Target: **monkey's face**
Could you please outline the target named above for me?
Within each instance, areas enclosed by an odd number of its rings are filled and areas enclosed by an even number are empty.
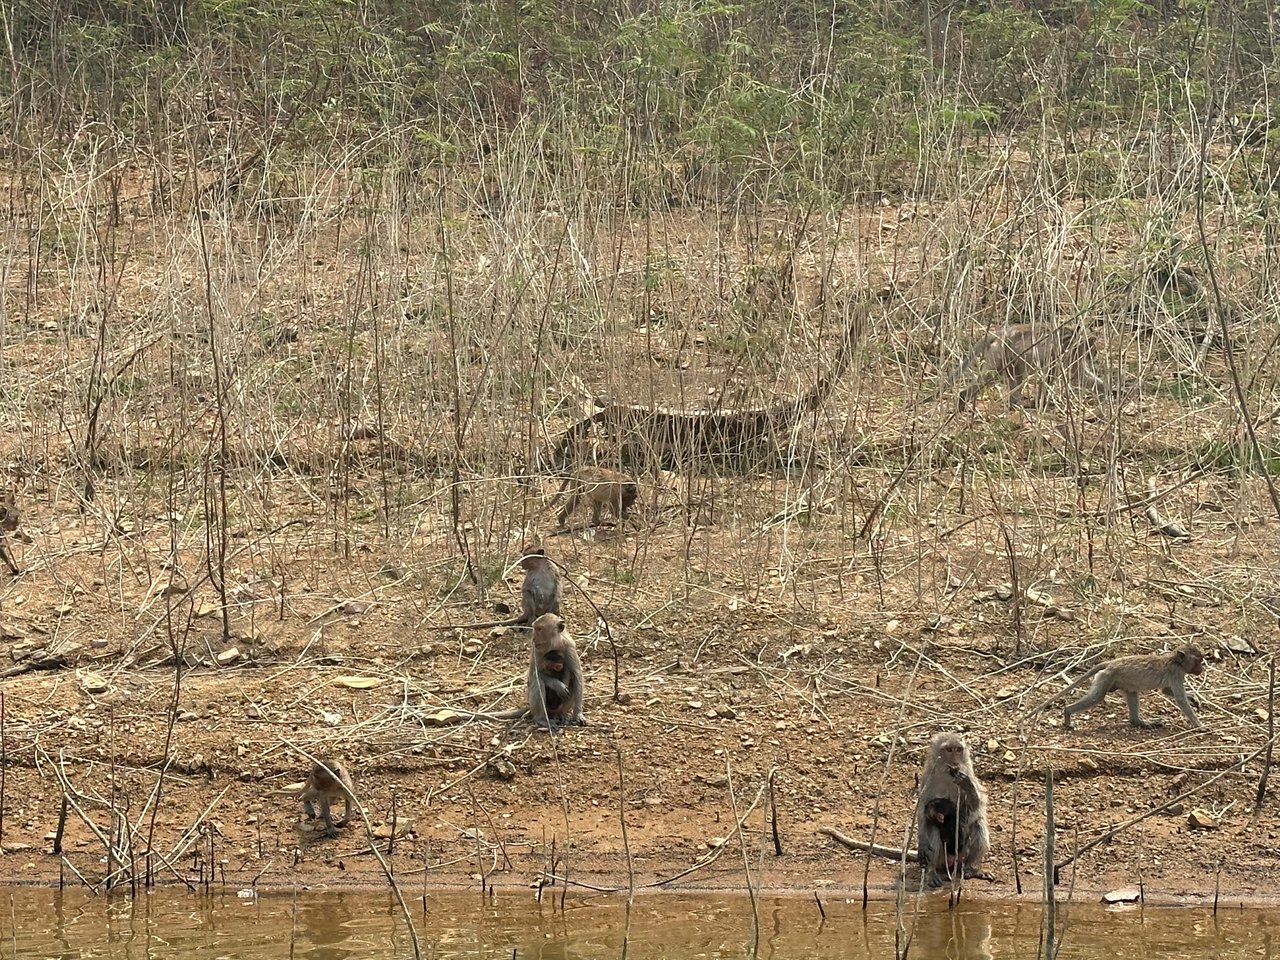
[[[1203,674],[1205,667],[1205,659],[1202,653],[1195,647],[1186,647],[1178,652],[1177,657],[1178,664],[1186,673],[1196,675]]]
[[[938,747],[941,757],[946,764],[953,767],[961,766],[967,763],[967,748],[963,740],[958,737],[947,737],[940,741]]]

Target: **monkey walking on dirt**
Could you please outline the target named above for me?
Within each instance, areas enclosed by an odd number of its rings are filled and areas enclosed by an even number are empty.
[[[1185,684],[1186,675],[1203,675],[1206,658],[1196,646],[1185,645],[1167,653],[1124,656],[1098,664],[1044,704],[1045,708],[1091,679],[1093,684],[1083,697],[1063,708],[1064,729],[1072,729],[1072,716],[1101,703],[1110,692],[1123,691],[1127,700],[1129,725],[1146,730],[1154,725],[1150,722],[1142,720],[1139,713],[1139,693],[1158,689],[1176,704],[1194,729],[1205,730],[1192,705]]]

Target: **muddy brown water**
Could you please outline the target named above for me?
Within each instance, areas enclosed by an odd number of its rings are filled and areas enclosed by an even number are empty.
[[[321,959],[413,957],[402,913],[390,895],[364,892],[279,893],[244,899],[231,892],[198,895],[166,890],[129,900],[34,888],[14,888],[0,893],[0,958],[182,958],[186,960],[253,960],[288,957]],[[476,893],[429,893],[424,916],[420,898],[410,906],[423,957],[564,960],[572,958],[751,958],[753,929],[750,900],[741,895],[653,895],[636,898],[628,920],[623,899],[606,897],[537,903],[532,893],[505,893],[483,901]],[[1060,906],[1062,958],[1162,958],[1280,958],[1280,910],[1265,909],[1153,908],[1104,909],[1100,904]],[[824,897],[825,920],[812,897],[763,897],[759,905],[761,958],[829,958],[833,960],[884,960],[895,957],[896,916],[893,902],[873,902],[864,913],[859,902]],[[913,932],[909,956],[923,960],[988,960],[992,958],[1037,958],[1043,914],[1038,904],[971,901],[949,910],[944,895],[908,901],[907,929]]]

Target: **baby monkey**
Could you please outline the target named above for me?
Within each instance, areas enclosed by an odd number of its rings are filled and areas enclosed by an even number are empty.
[[[569,517],[583,501],[591,506],[591,526],[600,526],[603,510],[608,508],[619,527],[639,495],[637,485],[633,479],[619,471],[600,467],[585,467],[567,477],[548,507],[553,506],[567,488],[571,488],[566,502],[557,519],[557,525],[563,529]]]
[[[546,556],[544,551],[539,548],[528,551],[521,557],[520,564],[525,573],[521,591],[521,615],[505,621],[473,623],[435,627],[436,630],[464,629],[478,629],[515,626],[530,628],[539,617],[547,613],[559,614],[562,596],[562,586],[560,577],[555,565]]]
[[[316,816],[313,803],[318,802],[324,825],[323,836],[331,838],[338,836],[336,827],[346,825],[350,819],[354,783],[349,769],[343,763],[327,758],[324,763],[313,762],[302,790],[298,795],[302,801],[308,820],[314,820]],[[345,802],[343,818],[335,823],[331,813],[331,803],[340,798]]]
[[[1186,674],[1202,675],[1205,668],[1205,657],[1196,646],[1186,645],[1168,653],[1135,655],[1116,658],[1096,666],[1068,686],[1055,700],[1092,678],[1092,686],[1082,699],[1063,707],[1064,728],[1072,729],[1071,717],[1102,702],[1108,693],[1118,690],[1124,691],[1128,704],[1129,724],[1134,727],[1145,729],[1152,727],[1153,723],[1140,719],[1138,693],[1157,689],[1174,701],[1194,728],[1204,729],[1188,698],[1185,683]]]
[[[947,874],[953,875],[961,864],[958,857],[959,841],[959,827],[958,810],[954,801],[943,796],[929,800],[924,807],[924,818],[938,833],[942,842]]]

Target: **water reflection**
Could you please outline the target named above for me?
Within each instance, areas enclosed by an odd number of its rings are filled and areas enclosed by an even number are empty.
[[[227,891],[204,896],[166,890],[137,898],[98,898],[37,888],[13,888],[0,894],[0,957],[129,960],[180,956],[192,960],[404,958],[414,955],[400,909],[392,897],[378,893],[300,891],[244,900]],[[628,918],[621,898],[570,899],[563,910],[549,899],[539,902],[522,890],[487,900],[474,893],[429,893],[424,915],[420,899],[410,905],[424,956],[439,960],[585,960],[592,957],[613,960],[749,958],[752,954],[751,901],[737,895],[675,895],[638,897]],[[1033,960],[1038,953],[1042,912],[1038,905],[968,901],[949,911],[944,896],[909,901],[900,936],[893,903],[875,903],[865,912],[859,903],[824,898],[825,920],[811,897],[763,898],[760,903],[758,956],[764,960],[812,957],[821,960],[877,960],[894,957],[896,944],[909,943],[909,957],[925,960]],[[1223,910],[1216,919],[1208,909],[1160,909],[1108,911],[1093,903],[1063,907],[1063,958],[1198,960],[1205,958],[1274,958],[1280,913],[1262,910]]]

